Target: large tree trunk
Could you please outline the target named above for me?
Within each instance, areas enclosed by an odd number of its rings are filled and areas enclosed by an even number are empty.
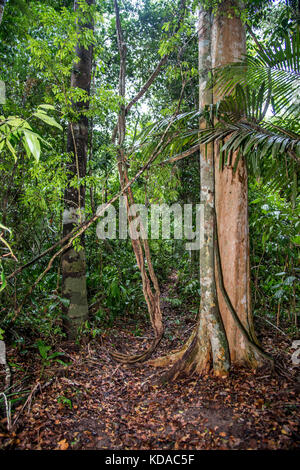
[[[169,357],[151,362],[155,365],[162,366],[175,360],[175,363],[166,375],[167,379],[173,379],[180,374],[188,374],[195,373],[200,374],[207,373],[211,368],[217,376],[227,376],[229,369],[229,354],[227,341],[218,305],[215,280],[215,258],[214,254],[215,236],[214,155],[214,144],[200,145],[200,181],[201,187],[200,196],[204,212],[204,243],[200,250],[200,276],[201,298],[198,322],[191,336],[182,350],[177,352]],[[200,109],[212,104],[212,93],[207,86],[211,69],[211,34],[212,18],[210,13],[200,9],[198,27],[199,35],[199,105]],[[206,121],[202,120],[199,126],[206,127]]]
[[[199,319],[194,339],[191,345],[191,360],[187,369],[202,373],[212,368],[216,375],[226,375],[229,369],[229,358],[227,340],[220,315],[216,292],[216,288],[214,272],[215,218],[215,195],[214,172],[214,149],[213,144],[200,146],[200,201],[203,205],[204,215],[204,243],[200,250],[200,281],[201,295]],[[198,27],[199,35],[199,110],[212,103],[212,94],[207,85],[212,66],[211,59],[211,13],[200,10]],[[202,120],[199,127],[206,127],[206,122]]]
[[[248,205],[248,192],[247,169],[245,160],[241,157],[234,173],[233,167],[236,155],[220,169],[219,158],[216,145],[215,172],[216,202],[216,209],[221,262],[225,289],[238,316],[252,340],[256,342],[251,311],[249,248]],[[212,32],[212,54],[213,68],[241,60],[246,51],[245,29],[240,19],[235,16],[232,0],[224,1],[217,14],[214,18]],[[218,301],[229,344],[231,360],[234,363],[257,365],[257,357],[253,352],[234,319],[226,304],[223,294],[218,286]],[[221,97],[214,95],[215,103]]]
[[[84,247],[79,251],[71,248],[66,251],[62,257],[62,293],[63,297],[69,299],[70,303],[66,311],[66,326],[69,339],[74,339],[77,333],[79,325],[88,318],[88,309],[86,279],[86,264]],[[73,105],[77,115],[76,122],[69,122],[67,141],[67,152],[72,155],[72,161],[68,164],[69,180],[77,176],[78,181],[82,178],[86,176],[86,168],[89,136],[88,119],[84,114],[89,105],[88,102],[78,102]],[[79,188],[68,185],[65,191],[64,198],[63,231],[63,236],[67,235],[74,227],[78,223],[84,218],[85,198],[85,187],[79,183]],[[79,44],[76,51],[79,60],[74,67],[71,78],[71,86],[75,88],[80,88],[90,94],[92,63],[92,45],[86,49]],[[82,22],[79,26],[80,29],[87,28],[93,29],[93,23],[84,24]],[[94,4],[95,0],[85,0],[88,5]],[[75,0],[74,5],[75,10],[79,8],[77,0]]]
[[[193,333],[182,349],[168,356],[150,362],[158,367],[174,364],[165,377],[171,379],[183,372],[188,373],[196,372],[201,374],[212,368],[216,375],[227,375],[230,362],[250,365],[255,367],[268,359],[272,364],[272,359],[261,350],[256,341],[251,313],[250,291],[247,174],[245,162],[241,159],[235,173],[231,163],[219,170],[219,158],[217,146],[207,145],[206,149],[200,146],[200,167],[201,201],[204,207],[204,245],[200,251],[200,278],[201,296],[199,320]],[[240,58],[245,49],[245,36],[243,26],[240,20],[234,16],[234,11],[227,11],[234,3],[230,0],[222,3],[222,8],[214,19],[212,29],[210,13],[201,10],[199,16],[199,74],[200,110],[220,97],[213,97],[207,86],[212,57],[214,66],[227,64]],[[216,238],[216,224],[218,228],[218,235]],[[216,292],[215,278],[218,286]],[[202,121],[201,126],[206,126]]]

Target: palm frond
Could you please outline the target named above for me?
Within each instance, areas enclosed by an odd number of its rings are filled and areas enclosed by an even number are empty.
[[[186,113],[176,116],[166,136],[167,142],[160,157],[171,163],[191,154],[190,150],[201,144],[206,145],[214,141],[219,149],[219,159],[220,167],[230,162],[235,170],[242,155],[246,159],[250,170],[261,177],[271,179],[271,186],[284,188],[287,192],[291,191],[291,183],[294,171],[299,172],[300,151],[299,95],[300,73],[299,59],[300,44],[299,32],[293,36],[286,36],[284,44],[271,48],[258,48],[256,57],[246,57],[243,62],[231,64],[217,70],[213,86],[221,98],[216,104],[208,106],[199,112]],[[169,122],[169,118],[165,118],[144,131],[140,142],[141,148],[147,151],[147,147],[155,145],[155,141],[159,139]],[[199,129],[199,119],[206,120],[206,127]],[[272,103],[274,115],[270,117],[267,111]]]
[[[278,113],[288,114],[295,111],[299,105],[300,67],[300,36],[299,31],[293,35],[286,35],[284,42],[284,46],[280,44],[267,48],[256,48],[257,53],[255,57],[249,56],[245,56],[243,61],[233,63],[226,66],[215,69],[214,74],[214,81],[215,93],[221,96],[229,95],[233,92],[238,84],[244,87],[248,86],[253,89],[260,87],[263,82],[265,84],[264,95],[264,99],[265,103],[272,103],[274,111]]]

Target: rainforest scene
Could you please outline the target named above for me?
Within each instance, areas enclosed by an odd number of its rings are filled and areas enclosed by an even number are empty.
[[[130,451],[132,457],[115,463],[135,467],[133,451],[189,452],[194,451],[296,451],[300,444],[300,308],[299,293],[300,202],[299,195],[300,145],[300,1],[291,0],[0,0],[0,450],[5,451]]]

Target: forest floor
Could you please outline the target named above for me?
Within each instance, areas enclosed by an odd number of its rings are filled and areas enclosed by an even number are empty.
[[[65,355],[61,358],[70,364],[66,367],[52,361],[40,377],[41,367],[36,354],[25,358],[17,355],[12,349],[8,351],[9,360],[16,365],[13,379],[15,384],[21,383],[25,398],[21,404],[17,404],[12,415],[13,430],[7,432],[4,406],[1,410],[2,420],[0,424],[0,449],[58,450],[75,449],[161,450],[268,449],[297,449],[300,444],[300,429],[299,399],[300,383],[299,368],[291,363],[291,338],[261,322],[256,325],[259,337],[265,349],[274,355],[286,367],[289,377],[277,376],[262,370],[253,371],[234,367],[227,379],[221,379],[210,376],[182,378],[170,383],[162,383],[159,379],[162,371],[145,364],[134,366],[118,364],[109,356],[109,351],[116,349],[124,351],[139,352],[149,344],[149,337],[136,336],[136,324],[132,319],[125,325],[119,321],[99,339],[80,345],[70,342],[65,343],[56,349]],[[191,332],[195,316],[186,314],[179,323],[181,307],[176,309],[163,299],[163,310],[166,321],[166,334],[156,354],[158,356],[179,346],[181,341]],[[147,329],[148,325],[140,325]]]

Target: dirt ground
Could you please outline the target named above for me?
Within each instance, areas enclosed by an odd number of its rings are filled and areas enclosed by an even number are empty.
[[[154,450],[275,449],[293,450],[299,448],[300,440],[299,421],[299,398],[300,384],[299,367],[291,364],[292,339],[261,321],[255,327],[265,349],[276,357],[286,372],[286,376],[279,376],[265,370],[232,369],[228,379],[220,379],[210,376],[182,378],[170,383],[161,383],[162,370],[144,364],[137,366],[128,366],[116,363],[108,353],[115,349],[133,352],[140,351],[149,344],[149,337],[136,337],[136,326],[133,320],[128,320],[126,325],[116,324],[99,339],[81,344],[66,342],[57,349],[68,366],[64,366],[53,361],[45,370],[41,378],[41,365],[35,352],[24,357],[12,350],[8,352],[9,360],[14,364],[12,394],[24,398],[13,403],[12,421],[13,429],[8,433],[5,409],[2,402],[0,432],[0,448],[5,449],[53,450],[82,449]],[[178,346],[190,332],[193,326],[193,315],[187,316],[179,324],[177,312],[165,303],[166,334],[155,356]]]

